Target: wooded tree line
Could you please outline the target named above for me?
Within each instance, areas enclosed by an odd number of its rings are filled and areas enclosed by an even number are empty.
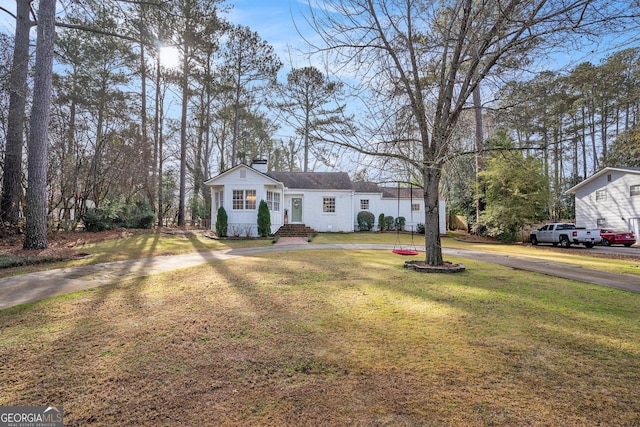
[[[558,220],[574,217],[571,198],[564,198],[564,191],[606,166],[625,167],[640,167],[640,158],[630,156],[633,144],[637,153],[640,118],[640,48],[633,47],[610,54],[598,64],[583,62],[565,72],[545,71],[529,81],[510,83],[501,89],[501,108],[494,112],[495,125],[510,129],[517,147],[542,160],[545,174],[549,180],[552,199],[549,203],[549,218]]]
[[[74,229],[88,211],[99,211],[107,215],[133,210],[155,212],[158,226],[168,223],[180,225],[210,217],[210,196],[204,180],[238,163],[265,157],[276,170],[309,170],[309,151],[322,158],[322,147],[314,137],[318,130],[335,122],[340,106],[333,101],[340,95],[341,86],[315,67],[292,68],[283,82],[276,81],[283,65],[270,44],[249,28],[225,20],[226,7],[221,0],[185,0],[169,2],[145,2],[84,0],[64,3],[64,14],[58,16],[56,25],[55,58],[47,156],[46,197],[48,223]],[[34,84],[27,72],[33,69],[33,50],[29,48],[38,7],[34,1],[19,0],[15,34],[1,34],[4,47],[0,53],[0,143],[3,154],[3,189],[0,213],[5,232],[15,232],[22,223],[27,183],[24,142],[28,131]],[[289,126],[293,133],[286,141],[275,137],[281,125]],[[168,51],[181,60],[172,69],[162,60]],[[22,102],[9,102],[11,96]]]
[[[640,167],[640,48],[632,47],[612,53],[597,63],[583,62],[564,71],[545,71],[528,80],[508,82],[495,94],[497,101],[485,110],[485,133],[491,140],[503,131],[501,138],[509,137],[511,144],[508,149],[520,151],[528,158],[540,160],[539,172],[545,180],[547,200],[542,204],[540,215],[549,220],[571,220],[575,215],[572,196],[564,196],[565,191],[604,167]],[[448,189],[450,206],[460,214],[466,215],[474,222],[476,206],[472,197],[475,168],[469,158],[474,153],[455,160],[449,164],[445,182]],[[495,147],[489,143],[483,157],[495,160]],[[472,136],[468,134],[460,136],[467,139],[466,150],[473,150]],[[498,149],[506,147],[503,142]]]

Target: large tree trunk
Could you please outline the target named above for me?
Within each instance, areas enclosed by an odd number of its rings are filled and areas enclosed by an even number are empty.
[[[30,134],[28,144],[28,183],[25,212],[26,216],[25,236],[23,245],[24,249],[42,249],[47,248],[47,226],[46,185],[48,130],[52,89],[52,70],[54,50],[56,0],[40,0],[39,4],[35,70],[34,81],[34,93],[30,124]]]
[[[442,257],[440,234],[439,233],[439,184],[441,176],[441,170],[440,166],[432,163],[425,162],[425,167],[423,172],[424,188],[425,220],[425,262],[431,266],[437,266],[445,264]]]
[[[24,141],[24,131],[26,96],[28,91],[27,86],[27,79],[29,59],[29,33],[32,23],[29,18],[31,0],[17,0],[17,11],[15,41],[13,56],[13,62],[9,82],[9,89],[10,95],[7,128],[6,148],[4,162],[2,193],[0,204],[0,217],[4,223],[10,227],[12,232],[17,230],[20,217],[20,204],[22,196],[21,178],[22,174],[22,152]]]

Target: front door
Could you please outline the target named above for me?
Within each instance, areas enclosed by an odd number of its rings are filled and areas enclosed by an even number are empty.
[[[292,222],[296,223],[301,223],[302,221],[302,198],[292,198]]]

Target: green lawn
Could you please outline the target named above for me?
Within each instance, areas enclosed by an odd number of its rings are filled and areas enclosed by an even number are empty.
[[[122,283],[0,311],[0,405],[64,404],[66,425],[271,425],[275,426],[358,425],[512,426],[517,425],[638,425],[640,413],[640,296],[609,288],[553,278],[466,259],[447,258],[467,265],[467,272],[451,275],[421,274],[401,268],[405,259],[385,251],[317,251],[267,254],[211,264]]]

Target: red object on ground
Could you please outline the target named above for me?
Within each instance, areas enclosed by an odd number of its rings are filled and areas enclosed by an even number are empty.
[[[398,249],[393,249],[392,252],[396,254],[403,255],[418,255],[419,253],[419,252],[414,250]]]

